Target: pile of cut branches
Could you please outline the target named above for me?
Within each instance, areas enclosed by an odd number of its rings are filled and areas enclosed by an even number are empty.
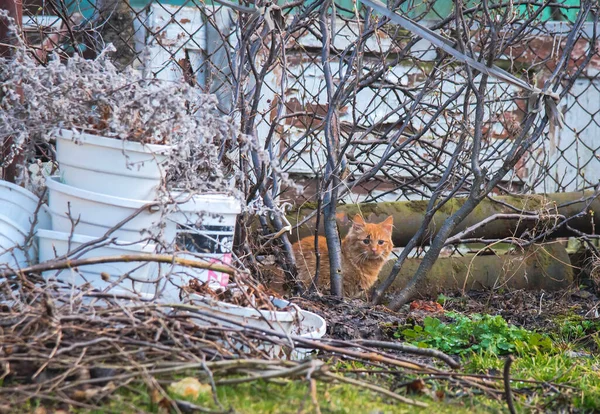
[[[48,291],[35,286],[9,305],[5,304],[0,309],[0,378],[3,382],[0,392],[0,399],[5,409],[17,408],[34,397],[44,404],[59,404],[90,409],[101,406],[115,393],[136,384],[144,384],[161,398],[162,403],[176,411],[200,411],[205,409],[172,396],[164,387],[166,380],[181,375],[193,376],[211,387],[215,401],[219,405],[216,390],[219,385],[287,379],[309,381],[312,388],[319,381],[349,383],[381,394],[404,404],[426,407],[426,403],[394,391],[375,375],[364,380],[325,362],[340,358],[355,361],[377,368],[373,374],[400,376],[418,382],[447,380],[451,386],[478,393],[484,393],[499,399],[506,395],[505,386],[510,383],[507,371],[504,381],[500,378],[470,376],[458,373],[459,363],[439,351],[417,348],[395,342],[365,341],[344,341],[333,339],[312,340],[224,320],[227,324],[214,323],[216,317],[204,309],[184,304],[156,304],[131,301],[124,303],[105,298],[93,305],[49,295]],[[264,352],[265,344],[317,350],[313,358],[302,361],[276,359]],[[428,356],[431,364],[411,361],[410,355]]]

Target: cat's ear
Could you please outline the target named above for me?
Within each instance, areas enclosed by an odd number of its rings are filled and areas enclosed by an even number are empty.
[[[393,225],[393,219],[394,219],[392,215],[390,215],[381,223],[381,227],[387,232],[391,234],[394,226]]]
[[[364,228],[366,224],[363,218],[363,217],[358,214],[356,214],[352,220],[354,229],[364,229]]]

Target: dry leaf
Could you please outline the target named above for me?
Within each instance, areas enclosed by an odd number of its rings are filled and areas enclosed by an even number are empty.
[[[152,404],[158,408],[159,412],[164,413],[170,413],[171,403],[169,399],[164,397],[162,393],[157,388],[153,388],[150,394]]]
[[[409,393],[423,393],[426,387],[426,386],[425,382],[421,379],[416,379],[418,380],[415,380],[409,384],[408,383],[407,389]]]
[[[421,311],[433,313],[443,312],[443,307],[439,303],[431,301],[415,300],[410,305],[410,311]]]
[[[176,382],[170,384],[169,390],[175,394],[179,396],[193,399],[197,399],[202,393],[206,393],[211,392],[211,387],[198,381],[198,379],[190,377],[188,377]]]
[[[163,397],[159,390],[155,388],[153,390],[152,388],[150,395],[152,404],[154,405],[158,405],[161,401],[163,398]]]
[[[109,274],[105,272],[101,272],[101,276],[102,280],[106,282],[110,281],[110,274]]]
[[[438,389],[437,391],[436,389],[434,396],[435,394],[435,399],[438,401],[444,401],[445,397],[445,392],[442,390]]]
[[[158,402],[158,407],[161,413],[162,412],[167,413],[167,414],[171,412],[172,403],[170,399],[166,398],[161,398],[163,399]]]
[[[71,397],[73,400],[81,402],[81,401],[85,401],[86,397],[86,395],[85,390],[76,390],[72,393]]]
[[[90,389],[81,390],[77,390],[72,394],[71,398],[77,401],[83,402],[84,401],[88,401],[94,398],[101,390],[101,388],[88,388]]]
[[[38,407],[34,410],[33,414],[47,414],[47,411],[45,407],[41,406],[39,407]]]

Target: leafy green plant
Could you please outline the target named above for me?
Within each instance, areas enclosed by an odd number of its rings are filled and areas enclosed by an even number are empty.
[[[455,321],[447,324],[436,318],[426,317],[423,322],[423,326],[416,325],[412,328],[404,329],[395,333],[396,337],[404,339],[419,347],[432,347],[448,353],[462,355],[474,352],[486,352],[497,355],[512,353],[522,353],[532,351],[552,349],[552,342],[548,336],[510,325],[500,316],[474,314],[469,317],[453,312],[448,312],[447,315]]]
[[[450,302],[453,298],[450,297],[445,295],[442,293],[440,293],[437,298],[437,303],[438,303],[443,306],[445,306],[447,302]]]
[[[561,319],[557,321],[557,329],[553,336],[556,340],[569,342],[582,339],[587,336],[592,337],[597,335],[600,330],[600,321],[594,320],[584,319],[578,316],[572,316]]]

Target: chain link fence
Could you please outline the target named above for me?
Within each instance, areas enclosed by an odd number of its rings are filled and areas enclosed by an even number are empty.
[[[30,0],[24,3],[24,30],[44,61],[48,52],[81,53],[91,58],[110,42],[116,47],[115,60],[119,66],[133,66],[152,76],[168,80],[185,79],[207,92],[218,94],[221,111],[254,118],[251,130],[260,141],[267,137],[281,167],[305,186],[300,199],[312,200],[317,188],[317,177],[322,177],[326,162],[326,150],[323,138],[323,121],[329,107],[321,52],[323,44],[318,22],[319,7],[300,1],[278,10],[279,36],[286,41],[268,67],[269,40],[264,37],[265,25],[256,24],[257,18],[230,5],[197,1],[130,1],[115,0],[46,2]],[[334,81],[349,75],[359,77],[339,111],[339,127],[346,160],[347,201],[371,201],[427,198],[446,168],[446,164],[464,126],[464,103],[460,94],[455,95],[465,83],[464,70],[446,62],[439,64],[440,54],[436,47],[393,25],[383,25],[362,45],[358,44],[365,27],[366,7],[349,0],[332,3],[336,13],[330,56]],[[564,126],[554,138],[545,134],[498,187],[517,193],[576,191],[596,186],[599,178],[600,134],[600,55],[596,52],[560,105],[565,117]],[[498,10],[513,9],[505,27],[511,43],[503,42],[496,64],[540,87],[555,67],[559,53],[578,11],[578,2],[564,0],[555,2],[510,2]],[[493,169],[519,129],[525,111],[522,93],[506,83],[491,81],[484,136],[484,161]],[[452,38],[454,7],[447,1],[403,1],[396,9],[413,20],[435,25]],[[567,65],[566,82],[581,64],[595,34],[592,13]],[[358,68],[344,68],[344,61],[356,46],[364,48]],[[476,37],[482,9],[464,4]],[[367,180],[362,175],[380,162],[386,151],[395,153]],[[528,20],[519,36],[510,38],[510,26]],[[243,113],[252,99],[256,99],[252,114]],[[427,95],[415,106],[416,98],[427,87]],[[435,113],[446,102],[443,114]],[[435,71],[435,81],[426,84]],[[252,38],[264,36],[259,43]]]
[[[335,80],[342,78],[350,68],[358,71],[353,76],[363,76],[339,111],[341,136],[347,161],[348,201],[398,200],[429,197],[431,186],[445,170],[446,161],[458,137],[453,133],[461,126],[464,110],[460,99],[456,99],[428,126],[437,109],[464,84],[464,75],[450,64],[436,65],[440,52],[427,41],[416,41],[407,53],[397,56],[415,36],[393,25],[383,25],[366,42],[359,69],[344,67],[344,60],[360,40],[367,8],[351,1],[334,2],[336,14],[332,36],[331,65]],[[23,30],[43,61],[49,52],[79,53],[92,58],[110,42],[116,47],[115,62],[142,70],[149,76],[170,80],[185,79],[204,91],[218,94],[222,112],[242,114],[257,80],[250,74],[268,58],[269,44],[265,40],[240,51],[240,44],[249,44],[264,28],[258,24],[256,34],[247,32],[256,16],[240,13],[231,4],[207,3],[195,0],[145,1],[100,0],[96,1],[28,1],[24,5]],[[281,168],[305,184],[304,196],[309,201],[316,191],[316,178],[323,175],[326,151],[322,137],[323,118],[329,109],[321,54],[322,42],[314,11],[304,1],[279,9],[281,35],[287,42],[278,52],[276,60],[260,78],[261,86],[253,127],[259,139],[273,134],[271,148],[276,151]],[[503,183],[504,189],[521,193],[576,191],[596,186],[599,178],[600,134],[600,56],[596,50],[586,68],[578,76],[573,87],[561,102],[561,110],[565,116],[564,126],[555,137],[545,136],[527,154]],[[578,2],[563,0],[556,2],[511,4],[513,21],[532,20],[513,43],[501,45],[504,49],[496,64],[540,86],[556,65],[559,52],[579,8]],[[490,86],[489,97],[493,103],[487,111],[484,149],[486,161],[491,165],[499,159],[520,125],[524,112],[522,95],[513,87],[498,81]],[[439,26],[451,36],[454,9],[449,2],[404,1],[396,10],[417,21]],[[568,64],[565,80],[582,64],[586,49],[595,36],[593,18],[591,13]],[[395,136],[392,151],[396,152],[369,180],[359,179],[364,171],[378,163],[390,145],[389,136]],[[433,89],[418,108],[410,108],[432,71],[440,73]],[[476,25],[478,10],[470,17]],[[410,140],[416,133],[421,135],[418,140]]]

